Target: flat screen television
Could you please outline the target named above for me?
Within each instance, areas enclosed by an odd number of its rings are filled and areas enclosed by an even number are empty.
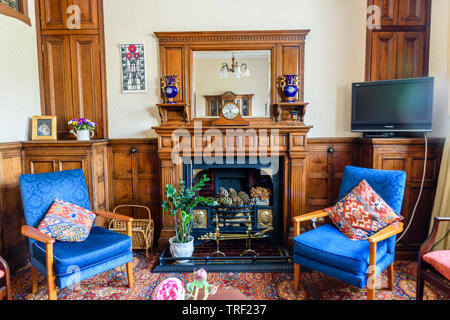
[[[428,132],[432,131],[432,116],[434,84],[434,78],[430,77],[418,78],[368,82],[354,83],[352,87],[352,132],[376,133],[421,132]]]

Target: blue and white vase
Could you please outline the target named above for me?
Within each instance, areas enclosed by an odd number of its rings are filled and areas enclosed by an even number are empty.
[[[294,74],[295,75],[284,75],[281,80],[281,87],[285,98],[285,102],[294,103],[296,102],[295,98],[299,92],[300,84],[300,78],[298,75]]]
[[[177,79],[177,75],[168,75],[163,77],[162,82],[162,89],[167,99],[167,103],[173,104],[177,102],[174,100],[177,96],[179,92],[179,80]]]

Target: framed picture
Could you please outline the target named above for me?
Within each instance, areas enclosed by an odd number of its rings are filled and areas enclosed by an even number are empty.
[[[143,43],[136,44],[130,43],[120,43],[121,63],[121,83],[122,93],[143,93],[147,92],[147,79],[146,74],[145,51],[145,47]]]
[[[32,121],[32,140],[57,140],[57,116],[33,116]]]

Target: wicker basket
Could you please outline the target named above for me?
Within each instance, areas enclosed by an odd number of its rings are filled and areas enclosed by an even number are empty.
[[[149,258],[149,248],[151,250],[153,246],[154,232],[154,223],[151,217],[151,213],[150,209],[144,206],[136,205],[122,205],[116,207],[113,212],[114,214],[118,209],[127,207],[130,208],[142,208],[148,210],[148,219],[133,219],[132,226],[132,250],[146,250],[146,257]],[[109,225],[109,230],[117,232],[123,234],[127,234],[126,226],[126,222],[112,220]]]

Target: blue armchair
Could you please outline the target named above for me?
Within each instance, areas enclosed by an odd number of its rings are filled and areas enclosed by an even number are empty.
[[[396,223],[391,225],[374,235],[367,241],[353,241],[348,238],[334,225],[326,224],[306,233],[300,235],[300,227],[302,222],[329,216],[326,211],[322,210],[294,218],[294,287],[298,291],[301,266],[324,273],[329,276],[363,289],[367,287],[367,300],[375,300],[376,276],[388,268],[389,290],[393,291],[394,263],[396,235],[403,231],[403,223]],[[384,199],[395,212],[400,213],[403,201],[406,181],[406,173],[402,171],[386,171],[360,168],[348,166],[345,170],[340,190],[339,199],[341,199],[352,190],[364,179],[368,182],[373,189]]]
[[[58,198],[90,210],[91,208],[83,170],[79,169],[60,172],[20,176],[20,187],[26,223],[22,228],[22,234],[29,238],[29,249],[32,268],[32,290],[34,295],[37,289],[37,276],[39,272],[47,276],[49,291],[49,300],[57,300],[56,285],[62,289],[96,275],[125,264],[127,265],[128,283],[131,289],[133,285],[133,279],[131,241],[131,226],[132,218],[105,212],[96,212],[97,215],[107,218],[113,218],[127,223],[127,235],[122,235],[97,226],[92,228],[88,238],[84,242],[76,243],[60,242],[42,233],[36,229],[55,199]]]

